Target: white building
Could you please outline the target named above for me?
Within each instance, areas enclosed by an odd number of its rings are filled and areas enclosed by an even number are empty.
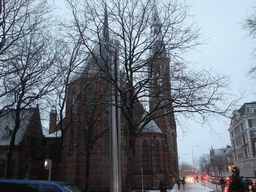
[[[233,112],[233,116],[231,120],[231,124],[228,130],[230,134],[231,142],[233,150],[233,157],[234,165],[240,169],[240,175],[247,177],[255,177],[256,164],[255,160],[256,150],[255,152],[256,146],[256,102],[252,102],[250,103],[244,103],[240,109]]]

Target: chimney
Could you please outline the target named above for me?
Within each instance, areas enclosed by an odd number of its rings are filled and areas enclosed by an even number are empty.
[[[49,134],[53,133],[57,131],[56,123],[57,119],[57,112],[54,108],[54,110],[51,110],[50,115],[50,121],[49,130]]]

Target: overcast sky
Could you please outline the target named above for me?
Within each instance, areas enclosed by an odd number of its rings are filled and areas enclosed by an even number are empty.
[[[194,15],[194,20],[201,29],[204,34],[204,37],[208,39],[207,45],[200,47],[199,51],[191,55],[191,60],[197,69],[210,68],[221,74],[224,74],[230,76],[231,82],[231,88],[230,92],[237,95],[241,92],[244,93],[244,98],[237,103],[240,107],[243,103],[248,102],[255,101],[255,82],[247,74],[250,68],[256,65],[256,59],[253,58],[253,50],[256,41],[248,37],[248,32],[243,28],[242,24],[245,18],[252,13],[253,0],[187,0],[187,2],[193,6],[190,10],[190,14]],[[196,124],[193,120],[188,120],[188,125],[189,129],[184,134],[181,129],[178,125],[178,146],[179,158],[192,164],[192,147],[193,149],[195,161],[202,154],[209,153],[211,146],[214,148],[221,148],[230,145],[230,140],[229,133],[227,130],[230,124],[230,120],[225,118],[210,121],[208,125]],[[199,145],[199,147],[193,147],[193,146]]]
[[[201,29],[204,35],[203,36],[207,41],[207,45],[201,46],[198,51],[191,54],[187,59],[193,62],[193,67],[200,69],[212,69],[218,73],[230,76],[231,82],[231,88],[230,92],[239,96],[240,92],[244,93],[244,98],[236,104],[239,106],[246,102],[256,101],[255,96],[255,82],[247,74],[250,68],[256,65],[256,59],[253,58],[253,50],[256,41],[247,36],[248,32],[241,26],[245,18],[252,13],[253,0],[186,0],[191,5],[190,14],[195,16],[193,19]],[[209,154],[209,150],[211,146],[214,148],[221,148],[230,145],[230,138],[227,130],[231,121],[226,118],[222,119],[214,119],[207,124],[203,125],[195,123],[192,119],[188,119],[184,121],[187,129],[178,125],[177,127],[178,137],[178,146],[179,160],[183,159],[185,161],[192,164],[192,147],[193,149],[195,161],[201,154]],[[57,6],[64,0],[53,0]],[[199,145],[199,147],[194,147],[195,145]]]

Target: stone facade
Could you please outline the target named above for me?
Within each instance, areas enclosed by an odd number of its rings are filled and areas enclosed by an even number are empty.
[[[255,138],[256,132],[256,102],[252,102],[248,103],[244,103],[241,108],[233,112],[233,116],[231,120],[231,124],[228,130],[230,134],[230,138],[232,146],[233,151],[233,155],[234,165],[238,167],[240,171],[241,176],[248,177],[255,177],[256,167],[255,154],[256,156],[256,136]]]

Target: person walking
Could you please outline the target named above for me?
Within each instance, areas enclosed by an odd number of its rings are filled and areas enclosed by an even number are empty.
[[[163,180],[161,180],[159,186],[160,192],[166,192],[166,186]]]
[[[179,179],[177,180],[178,190],[180,190],[181,180]]]
[[[223,177],[222,176],[219,182],[219,183],[221,186],[221,191],[224,192],[225,188],[225,181]]]
[[[186,185],[185,177],[183,177],[182,182],[183,189],[185,190],[185,183]]]

